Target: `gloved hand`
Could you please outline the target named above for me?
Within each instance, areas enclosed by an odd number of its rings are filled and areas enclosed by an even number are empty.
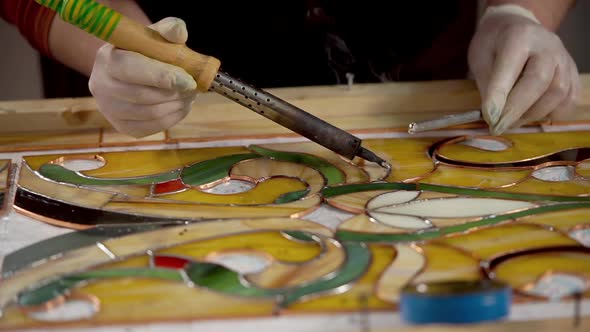
[[[181,68],[154,60],[137,53],[119,49],[110,44],[105,44],[98,50],[92,72],[89,81],[89,88],[97,103],[99,110],[117,131],[139,138],[160,132],[169,128],[183,119],[188,113],[197,95],[197,85],[193,77]],[[179,43],[185,43],[188,37],[185,22],[177,18],[169,17],[149,26],[170,42]]]
[[[482,97],[482,113],[493,135],[500,135],[508,129],[518,127],[528,123],[541,120],[547,117],[554,120],[568,119],[572,114],[581,89],[577,66],[556,34],[544,28],[530,11],[515,5],[504,5],[496,7],[488,7],[481,20],[470,46],[468,59],[470,68]]]

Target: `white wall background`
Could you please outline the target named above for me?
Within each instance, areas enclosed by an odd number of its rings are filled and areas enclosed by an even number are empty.
[[[0,54],[0,100],[36,99],[43,98],[42,85],[38,55],[20,35],[17,29],[4,21],[0,20],[0,43],[1,47]],[[585,14],[590,14],[590,0],[578,0],[577,4],[560,29],[559,33],[578,65],[580,72],[585,73],[590,73],[590,40],[584,33],[590,31],[590,20],[585,20]]]

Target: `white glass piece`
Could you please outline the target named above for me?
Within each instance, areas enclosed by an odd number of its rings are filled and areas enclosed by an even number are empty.
[[[540,278],[538,282],[527,292],[534,295],[542,296],[551,300],[557,301],[564,297],[572,295],[579,292],[585,292],[588,288],[588,281],[579,276],[559,273],[549,274]]]
[[[54,307],[46,311],[30,312],[29,316],[35,320],[44,321],[60,322],[61,321],[73,321],[77,320],[88,319],[92,317],[97,313],[98,309],[96,305],[88,301],[80,300],[70,300],[56,307]]]
[[[475,138],[470,138],[463,141],[458,144],[460,144],[477,148],[482,150],[491,151],[502,151],[507,150],[510,146],[504,142],[500,140],[488,138],[483,138],[473,137]]]
[[[586,247],[590,247],[590,228],[584,228],[586,229],[581,229],[575,230],[570,233],[570,236]]]
[[[396,257],[387,269],[383,273],[379,279],[376,289],[377,296],[381,299],[393,303],[398,303],[402,288],[406,285],[416,276],[422,271],[426,263],[426,258],[417,250],[408,245],[396,245],[395,247],[397,252]]]
[[[262,272],[264,270],[270,265],[270,261],[264,257],[253,253],[247,253],[222,253],[213,255],[208,261],[222,265],[232,270],[241,274],[250,274]]]
[[[246,192],[250,190],[256,186],[252,183],[247,181],[237,180],[231,180],[223,182],[211,188],[203,190],[205,192],[209,193],[222,195],[227,194],[234,194],[239,193]]]
[[[369,215],[379,222],[386,225],[399,228],[412,229],[423,229],[430,228],[431,224],[425,220],[421,218],[413,216],[400,215],[396,214],[383,213],[371,211]]]
[[[95,159],[67,159],[60,162],[60,165],[69,170],[74,171],[85,171],[98,169],[104,166],[105,162],[101,160]]]
[[[533,177],[541,180],[555,182],[571,181],[574,177],[575,171],[574,167],[570,166],[551,166],[540,169],[536,170],[532,173]]]
[[[471,198],[460,197],[456,198],[445,198],[421,200],[407,203],[383,207],[372,212],[377,212],[425,217],[426,218],[463,218],[496,215],[522,210],[535,207],[537,205],[524,201],[508,200],[489,198]]]
[[[386,193],[375,197],[368,202],[367,207],[370,210],[372,210],[391,205],[404,203],[409,202],[413,200],[419,196],[420,192],[418,191],[396,191],[394,192]]]

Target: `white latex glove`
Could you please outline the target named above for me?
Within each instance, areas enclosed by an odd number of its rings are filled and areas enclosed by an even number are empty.
[[[482,97],[482,113],[493,135],[500,135],[508,129],[518,127],[528,123],[545,119],[563,120],[571,117],[581,90],[578,70],[575,63],[557,35],[543,27],[530,11],[515,5],[489,6],[482,18],[469,48],[469,65]]]
[[[116,130],[122,133],[139,138],[160,132],[171,127],[183,119],[188,113],[197,95],[197,85],[193,77],[180,67],[175,66],[154,60],[137,53],[118,49],[109,44],[105,44],[98,50],[92,72],[89,81],[89,88],[96,101],[100,111]],[[188,37],[185,22],[177,18],[169,17],[149,26],[170,42],[179,43],[185,43]]]

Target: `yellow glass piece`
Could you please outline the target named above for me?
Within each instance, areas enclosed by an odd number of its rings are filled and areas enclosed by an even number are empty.
[[[550,226],[564,232],[568,232],[578,225],[590,225],[590,208],[582,208],[578,209],[550,212],[524,217],[519,219],[521,222],[532,223]]]
[[[326,199],[327,203],[337,208],[348,212],[357,214],[360,213],[364,213],[367,202],[374,197],[389,191],[367,191],[365,192],[360,192],[342,195],[331,197]]]
[[[290,192],[301,191],[307,189],[307,185],[298,179],[283,177],[275,177],[260,182],[253,188],[244,192],[233,194],[213,194],[194,189],[190,189],[177,193],[161,195],[157,198],[173,201],[179,201],[209,204],[217,204],[224,205],[228,204],[243,205],[254,205],[271,204],[282,195]]]
[[[395,258],[389,267],[383,273],[377,282],[375,290],[377,297],[384,301],[391,303],[397,303],[399,299],[401,289],[406,285],[425,268],[426,260],[420,249],[412,245],[395,245],[396,253]]]
[[[364,214],[360,214],[352,217],[346,220],[339,225],[338,230],[341,231],[346,231],[362,233],[370,233],[393,234],[406,233],[409,229],[404,229],[392,227],[378,222],[372,221],[369,216]]]
[[[437,138],[418,138],[416,139],[371,139],[363,140],[363,146],[390,162],[392,167],[391,174],[386,180],[389,182],[406,182],[420,178],[427,175],[434,170],[434,163],[427,155],[427,151],[430,146],[438,140]]]
[[[332,164],[337,168],[344,172],[346,183],[366,182],[370,180],[369,175],[366,171],[358,167],[350,162],[335,154],[333,152],[318,144],[312,143],[283,143],[279,144],[272,144],[260,145],[260,146],[271,150],[292,152],[309,154],[323,159]]]
[[[310,213],[318,207],[321,202],[319,195],[315,195],[301,200],[283,204],[253,206],[207,205],[184,203],[172,203],[164,202],[158,203],[154,201],[147,200],[127,201],[114,200],[104,206],[103,210],[132,214],[171,218],[201,218],[214,219],[237,218],[291,217],[295,218],[303,216]]]
[[[522,170],[514,170],[478,169],[452,166],[448,165],[439,165],[431,175],[419,181],[421,183],[444,185],[460,187],[494,188],[498,188],[514,184],[523,180],[530,174],[531,170],[526,169]]]
[[[379,299],[376,295],[374,290],[375,284],[379,279],[384,270],[393,262],[395,255],[395,249],[391,246],[370,244],[369,246],[372,256],[371,264],[368,271],[357,281],[350,284],[351,288],[339,294],[329,294],[317,295],[308,299],[303,299],[286,309],[286,313],[323,312],[334,312],[367,309],[367,310],[392,309],[392,304]],[[367,299],[364,302],[363,298]]]
[[[96,297],[100,309],[91,320],[81,320],[76,322],[76,326],[85,327],[94,326],[98,324],[111,324],[115,322],[138,323],[147,323],[157,321],[190,320],[268,316],[272,314],[275,304],[275,298],[261,299],[253,299],[221,294],[196,287],[192,288],[182,282],[135,278],[120,278],[115,279],[95,281],[76,289],[76,294],[85,294]],[[39,325],[20,310],[12,306],[5,313],[2,319],[2,328],[13,329]],[[43,322],[42,327],[47,327],[47,323]]]
[[[336,271],[346,260],[345,254],[341,247],[336,241],[329,239],[324,242],[325,248],[317,257],[313,258],[306,262],[302,261],[298,264],[293,264],[284,259],[283,262],[275,261],[264,271],[246,276],[246,279],[254,284],[264,288],[281,288],[298,286],[315,281],[327,275]],[[299,255],[294,252],[289,255]]]
[[[205,221],[179,226],[163,228],[159,230],[134,234],[118,238],[109,239],[102,242],[110,251],[119,257],[125,257],[131,255],[144,255],[147,250],[156,250],[170,247],[183,243],[208,239],[240,233],[268,230],[287,231],[291,230],[304,231],[321,236],[332,237],[334,232],[326,227],[310,221],[285,218],[259,218],[255,219],[245,219],[217,221]],[[36,284],[45,279],[63,275],[76,271],[83,270],[106,263],[112,263],[111,257],[107,255],[97,246],[93,245],[68,252],[57,259],[38,263],[32,267],[3,280],[3,285],[0,289],[0,307],[6,306],[23,288]]]
[[[97,154],[107,163],[102,167],[97,169],[79,172],[85,175],[100,178],[121,178],[136,177],[152,175],[181,168],[202,161],[233,154],[252,153],[244,147],[217,147],[215,148],[185,149],[156,150],[113,152],[108,152]],[[33,170],[37,170],[44,164],[64,156],[63,154],[57,154],[53,155],[28,156],[24,158]]]
[[[585,279],[587,283],[590,283],[590,254],[586,253],[568,252],[544,252],[514,257],[500,263],[494,270],[495,278],[506,282],[515,289],[525,290],[533,287],[536,282],[542,277],[548,273],[555,274],[570,274]],[[586,295],[590,295],[590,291],[586,291]]]
[[[149,257],[145,255],[133,257],[111,263],[107,263],[100,266],[95,269],[97,270],[105,270],[122,268],[126,268],[149,267]]]
[[[439,155],[453,160],[483,163],[493,163],[521,161],[548,155],[565,150],[575,148],[582,148],[590,146],[590,137],[587,132],[555,132],[550,134],[544,133],[510,134],[501,136],[511,142],[512,146],[503,151],[497,151],[491,152],[460,144],[446,144],[439,149]]]
[[[148,197],[151,193],[151,185],[121,185],[105,186],[99,185],[95,186],[91,185],[84,185],[84,189],[89,189],[94,191],[107,192],[115,194],[119,194],[138,197]]]
[[[525,180],[513,186],[502,188],[499,191],[513,192],[518,193],[530,193],[551,195],[558,196],[575,196],[582,195],[587,196],[590,192],[590,180],[575,179],[571,181],[556,182],[545,181],[530,177]]]
[[[326,181],[320,172],[310,167],[300,164],[273,160],[265,158],[258,158],[241,162],[233,166],[230,172],[230,177],[238,179],[246,178],[246,180],[257,181],[266,179],[275,176],[281,176],[297,178],[309,185],[310,190],[309,195],[317,194],[326,185]]]
[[[113,197],[112,193],[101,191],[96,191],[83,188],[72,185],[45,181],[43,178],[32,172],[30,168],[25,165],[22,166],[20,172],[19,185],[24,188],[35,193],[43,195],[59,201],[72,203],[81,206],[98,209],[109,201]]]
[[[512,223],[493,227],[485,228],[473,230],[467,233],[448,237],[449,238],[433,241],[436,242],[451,245],[469,252],[481,259],[490,259],[511,252],[528,249],[562,245],[578,245],[578,242],[564,234],[548,230],[536,224],[528,224]]]
[[[155,251],[156,254],[163,255],[177,255],[201,261],[205,259],[207,256],[219,251],[226,251],[242,249],[262,251],[277,260],[292,263],[304,263],[317,257],[322,252],[322,248],[318,243],[312,242],[302,242],[289,240],[279,232],[273,231],[267,232],[245,233],[232,235],[180,245],[165,249]]]
[[[441,281],[477,280],[482,277],[479,260],[469,253],[454,247],[432,243],[420,246],[426,259],[425,269],[411,282],[414,284]]]
[[[577,164],[576,173],[580,176],[584,177],[586,179],[590,180],[590,159],[587,159]]]

